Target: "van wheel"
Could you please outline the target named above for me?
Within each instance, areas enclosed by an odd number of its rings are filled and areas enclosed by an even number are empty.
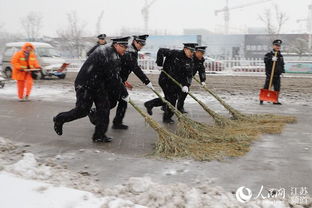
[[[39,79],[44,80],[45,78],[45,76],[41,70],[39,74]]]
[[[4,72],[4,73],[6,77],[6,78],[11,79],[12,77],[12,71],[10,67],[7,67]]]
[[[66,75],[67,74],[63,74],[59,76],[58,75],[59,79],[65,79]]]

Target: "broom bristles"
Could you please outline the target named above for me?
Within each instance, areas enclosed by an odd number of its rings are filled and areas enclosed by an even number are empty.
[[[257,126],[257,128],[261,130],[262,133],[279,133],[283,130],[282,129],[286,123],[294,123],[298,120],[295,117],[291,116],[278,115],[270,114],[244,114],[232,107],[228,104],[215,93],[211,90],[206,87],[201,85],[203,89],[213,96],[223,107],[229,111],[232,116],[232,119],[244,122],[247,124],[249,122]],[[196,82],[200,84],[200,82],[196,77],[192,77]]]
[[[188,92],[189,95],[208,113],[214,120],[216,124],[222,126],[226,125],[230,125],[231,123],[231,121],[230,120],[226,118],[221,115],[220,115],[211,109],[206,105],[194,96],[192,93]],[[181,88],[182,88],[182,85],[178,82],[170,75],[165,71],[163,70],[161,71],[171,80],[177,85]]]
[[[131,101],[129,103],[134,107],[137,112],[144,117],[146,122],[155,130],[158,135],[158,139],[155,145],[154,155],[156,155],[167,158],[180,157],[188,157],[192,158],[196,160],[205,161],[215,159],[220,159],[227,156],[231,157],[238,156],[242,155],[249,150],[250,141],[243,136],[239,138],[237,136],[233,139],[225,140],[221,138],[224,137],[224,133],[222,132],[220,127],[211,127],[208,130],[207,126],[195,121],[192,121],[192,124],[196,125],[201,128],[205,127],[205,131],[214,132],[218,129],[218,132],[220,139],[208,140],[200,140],[188,137],[179,136],[172,133],[161,127],[159,123],[154,120]]]

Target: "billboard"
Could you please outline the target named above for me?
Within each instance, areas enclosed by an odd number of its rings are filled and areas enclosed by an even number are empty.
[[[290,62],[286,62],[285,65],[285,69],[286,73],[312,73],[312,62],[304,61],[292,61]]]

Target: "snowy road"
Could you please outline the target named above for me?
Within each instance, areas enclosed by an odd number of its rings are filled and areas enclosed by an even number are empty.
[[[312,130],[310,126],[312,122],[312,109],[310,104],[302,101],[295,102],[295,97],[289,105],[273,106],[269,104],[259,107],[256,96],[250,99],[241,95],[238,97],[225,95],[233,106],[246,112],[261,113],[271,112],[298,116],[298,123],[286,127],[281,135],[263,135],[253,146],[248,154],[240,158],[228,159],[222,162],[215,161],[209,162],[196,162],[188,160],[181,160],[173,161],[150,158],[145,155],[152,151],[155,135],[153,131],[133,109],[129,107],[125,123],[130,124],[130,129],[126,131],[115,131],[110,128],[108,135],[114,136],[114,141],[110,144],[97,145],[92,143],[90,138],[93,132],[93,127],[86,118],[65,125],[64,134],[61,138],[52,131],[52,116],[59,112],[72,108],[74,103],[72,86],[50,86],[42,85],[33,91],[32,102],[24,103],[16,102],[14,84],[9,84],[5,91],[0,92],[0,136],[30,145],[25,147],[26,151],[30,151],[43,158],[54,158],[56,162],[66,166],[76,172],[86,172],[103,185],[113,185],[123,183],[131,177],[138,177],[149,176],[155,181],[161,183],[171,183],[182,182],[188,184],[195,184],[201,181],[208,181],[223,187],[228,191],[234,191],[241,186],[249,187],[255,192],[259,191],[262,185],[266,188],[284,188],[288,190],[292,187],[307,187],[312,193]],[[201,121],[211,121],[205,112],[201,110],[199,106],[189,100],[187,106],[192,118]],[[144,100],[149,98],[147,93],[139,90],[132,92],[133,98],[141,107]],[[210,101],[211,107],[219,112],[226,113],[216,102],[207,97],[206,101]],[[159,109],[154,111],[156,120],[161,121],[161,114]],[[201,96],[205,98],[204,93],[198,92]]]

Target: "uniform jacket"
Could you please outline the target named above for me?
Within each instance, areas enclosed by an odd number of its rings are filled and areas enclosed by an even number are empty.
[[[34,46],[30,43],[25,43],[22,47],[22,49],[14,54],[11,60],[11,63],[13,67],[12,79],[17,80],[25,80],[27,72],[26,72],[22,70],[29,69],[33,69],[40,68],[37,58],[34,52]],[[33,49],[33,51],[31,51],[27,59],[24,52],[26,49],[26,47],[32,47]]]
[[[91,89],[96,89],[100,88],[107,91],[112,94],[116,97],[126,97],[128,94],[126,88],[125,88],[119,75],[121,68],[121,61],[120,57],[112,45],[101,45],[89,56],[81,68],[76,78],[75,83],[75,87],[83,87]]]
[[[87,54],[85,55],[90,56],[91,53],[95,51],[98,46],[100,46],[100,44],[98,43],[90,49],[87,53]]]
[[[193,69],[193,62],[192,58],[188,58],[185,54],[183,50],[173,50],[162,48],[160,48],[157,53],[157,58],[156,62],[158,66],[163,66],[163,70],[165,71],[181,84],[183,86],[190,86],[192,81]],[[159,78],[159,82],[166,82],[169,84],[176,85],[163,73],[161,73]]]
[[[193,76],[195,76],[197,72],[199,73],[200,81],[201,82],[205,82],[206,80],[206,75],[204,63],[205,61],[204,57],[202,60],[199,60],[194,54],[193,60],[194,64],[193,69]]]
[[[150,81],[146,75],[144,73],[141,68],[138,64],[138,51],[134,45],[132,45],[134,44],[130,45],[125,54],[121,57],[122,65],[120,75],[122,79],[123,82],[127,81],[128,78],[131,72],[135,72],[134,73],[146,86]]]
[[[279,76],[283,73],[285,73],[283,54],[282,56],[281,52],[278,52],[277,55],[277,60],[274,72],[274,76]],[[271,76],[272,69],[273,63],[272,59],[274,55],[274,51],[271,51],[266,54],[265,53],[264,59],[266,75],[269,76]]]

